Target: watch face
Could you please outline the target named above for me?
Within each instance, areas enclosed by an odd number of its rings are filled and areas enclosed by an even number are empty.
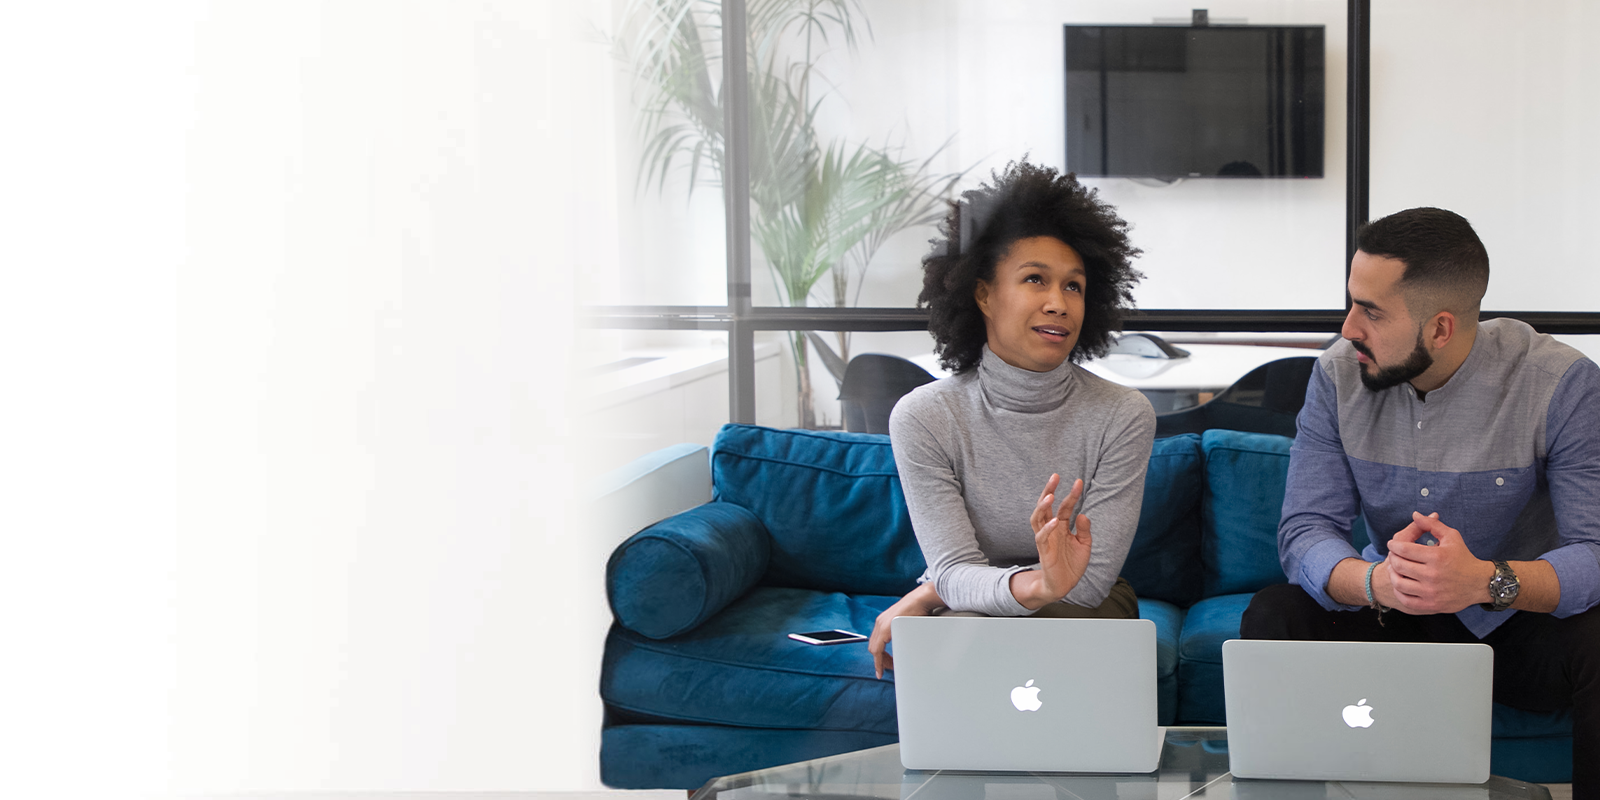
[[[1502,610],[1510,606],[1517,596],[1520,585],[1515,575],[1505,563],[1501,562],[1496,564],[1497,570],[1488,587],[1495,610]]]

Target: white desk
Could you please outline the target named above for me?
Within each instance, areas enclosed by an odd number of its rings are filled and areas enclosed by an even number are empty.
[[[1188,351],[1191,355],[1177,359],[1163,359],[1121,354],[1115,354],[1083,363],[1084,368],[1105,379],[1140,390],[1150,399],[1158,414],[1198,405],[1204,399],[1227,388],[1250,371],[1266,363],[1289,357],[1316,357],[1322,353],[1320,349],[1232,344],[1204,344],[1174,343],[1175,347]],[[936,356],[930,353],[910,359],[941,379],[951,374],[939,366]]]

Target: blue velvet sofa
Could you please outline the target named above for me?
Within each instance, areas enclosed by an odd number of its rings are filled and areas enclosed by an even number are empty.
[[[615,619],[605,644],[600,693],[606,709],[600,758],[603,782],[617,788],[696,788],[712,777],[891,743],[898,738],[892,680],[876,680],[865,644],[817,647],[786,639],[788,632],[840,628],[869,632],[877,615],[912,587],[926,565],[913,536],[887,436],[728,425],[719,432],[707,461],[704,447],[663,451],[619,473],[604,493],[618,499],[648,495],[652,475],[669,473],[674,486],[685,483],[684,470],[706,470],[713,497],[645,528],[619,544],[607,565],[606,590]],[[1212,429],[1154,441],[1140,522],[1123,574],[1139,594],[1140,614],[1158,626],[1159,721],[1163,724],[1225,725],[1221,642],[1238,636],[1240,618],[1255,590],[1285,580],[1276,556],[1275,535],[1285,484],[1290,438]],[[1570,714],[1537,715],[1495,706],[1493,773],[1538,782],[1570,781]],[[1365,546],[1365,533],[1357,525],[1355,545]]]

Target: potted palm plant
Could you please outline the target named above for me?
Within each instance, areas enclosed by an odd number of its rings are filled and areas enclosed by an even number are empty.
[[[943,215],[945,199],[964,172],[935,175],[927,170],[937,152],[920,161],[905,158],[899,146],[825,137],[817,128],[818,111],[828,95],[813,90],[818,54],[838,41],[855,49],[858,23],[870,34],[859,0],[750,0],[747,7],[749,70],[751,235],[763,256],[779,301],[799,308],[815,301],[842,307],[854,304],[873,256],[889,237],[902,230],[936,222]],[[624,15],[624,30],[616,40],[620,55],[632,66],[644,95],[639,127],[645,143],[640,170],[640,188],[662,187],[672,169],[687,169],[690,187],[720,187],[727,168],[723,136],[724,94],[719,90],[721,3],[714,0],[631,0]],[[800,426],[817,427],[809,360],[810,347],[823,348],[825,358],[842,364],[849,359],[849,334],[837,334],[837,352],[820,336],[796,330],[787,336],[797,375]],[[826,276],[832,296],[818,296]]]

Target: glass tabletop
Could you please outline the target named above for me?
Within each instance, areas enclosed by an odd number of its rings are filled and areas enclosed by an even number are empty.
[[[691,800],[778,800],[785,797],[814,800],[1106,800],[1550,800],[1546,787],[1498,777],[1476,785],[1257,780],[1234,779],[1229,773],[1226,728],[1217,727],[1168,727],[1158,770],[1149,774],[987,773],[906,770],[901,766],[897,744],[714,779],[692,795]]]

